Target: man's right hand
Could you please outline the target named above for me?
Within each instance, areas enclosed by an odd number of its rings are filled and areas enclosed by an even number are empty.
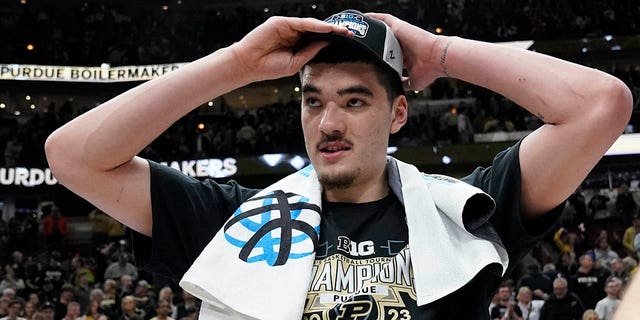
[[[296,46],[302,34],[306,32],[323,33],[337,33],[353,37],[353,33],[347,29],[315,19],[309,18],[271,17],[264,23],[253,30],[240,41],[230,47],[237,61],[238,66],[242,66],[244,76],[249,77],[251,82],[273,79],[293,75],[306,63],[310,60],[324,47],[329,43],[325,41],[314,42],[296,51]]]

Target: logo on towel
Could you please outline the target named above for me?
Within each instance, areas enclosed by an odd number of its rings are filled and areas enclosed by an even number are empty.
[[[240,248],[239,259],[249,263],[264,261],[271,266],[283,265],[290,259],[299,259],[310,255],[314,253],[318,243],[320,207],[309,202],[308,198],[292,193],[286,193],[280,190],[276,190],[266,195],[249,199],[234,212],[233,216],[224,226],[225,238],[231,244]]]

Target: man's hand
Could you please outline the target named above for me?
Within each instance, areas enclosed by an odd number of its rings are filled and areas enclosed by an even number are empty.
[[[230,47],[233,51],[239,65],[243,67],[246,76],[251,77],[253,81],[258,81],[279,78],[295,74],[301,67],[311,59],[324,47],[329,43],[325,41],[313,42],[305,47],[295,50],[301,35],[306,32],[323,33],[337,33],[353,37],[353,33],[344,27],[340,27],[312,18],[271,17],[264,23],[253,30],[240,41]]]
[[[438,62],[441,57],[436,41],[439,37],[420,28],[410,24],[389,14],[375,13],[367,13],[367,15],[385,22],[391,29],[401,45],[403,53],[404,65],[410,76],[402,81],[406,89],[415,90],[423,90],[439,77],[447,76],[445,67]]]

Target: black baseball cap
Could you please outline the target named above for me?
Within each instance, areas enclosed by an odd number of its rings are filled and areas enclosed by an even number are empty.
[[[325,19],[324,21],[335,25],[345,27],[354,33],[354,37],[352,38],[345,35],[334,33],[307,33],[302,36],[299,43],[300,47],[314,41],[325,40],[340,45],[354,45],[365,52],[370,54],[392,70],[402,79],[403,71],[403,54],[399,43],[389,26],[382,21],[365,15],[361,12],[353,9],[348,9],[332,15]]]

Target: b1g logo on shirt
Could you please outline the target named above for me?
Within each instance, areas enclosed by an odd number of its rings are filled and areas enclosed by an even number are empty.
[[[338,236],[337,241],[337,250],[347,253],[352,256],[369,256],[375,254],[375,246],[372,240],[367,240],[359,243],[352,241],[346,236]]]

